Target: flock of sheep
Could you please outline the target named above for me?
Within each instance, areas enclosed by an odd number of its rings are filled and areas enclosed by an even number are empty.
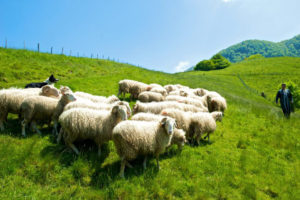
[[[98,154],[101,155],[101,145],[111,140],[114,142],[117,152],[121,159],[120,177],[124,177],[124,172],[125,166],[132,167],[129,162],[139,156],[144,156],[144,161],[143,165],[146,169],[147,156],[154,155],[156,158],[158,169],[159,167],[159,155],[165,151],[165,149],[174,144],[180,149],[188,142],[192,142],[196,141],[199,144],[203,136],[209,140],[210,134],[214,132],[216,128],[216,121],[221,121],[226,107],[226,100],[218,93],[199,88],[195,89],[180,85],[170,85],[162,86],[158,84],[147,84],[132,80],[121,80],[119,83],[119,91],[118,96],[123,96],[127,93],[131,94],[131,99],[139,99],[133,107],[133,116],[131,116],[131,109],[128,102],[120,100],[117,96],[113,95],[108,97],[98,96],[83,92],[72,92],[70,88],[66,86],[62,86],[59,90],[51,85],[47,85],[40,88],[30,88],[24,89],[14,88],[4,89],[0,90],[0,130],[4,131],[4,123],[7,119],[8,113],[18,114],[21,121],[22,135],[26,137],[26,128],[29,124],[31,129],[41,134],[40,130],[37,128],[37,124],[46,124],[50,125],[53,121],[53,134],[57,136],[58,143],[63,139],[65,144],[74,150],[76,154],[80,153],[73,143],[78,140],[92,139],[98,146]],[[60,131],[58,131],[58,124],[62,125]]]

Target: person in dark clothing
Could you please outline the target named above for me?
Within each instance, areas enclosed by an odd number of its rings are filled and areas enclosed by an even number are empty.
[[[285,116],[285,117],[289,118],[290,117],[291,109],[291,105],[293,102],[293,100],[291,92],[287,89],[286,90],[286,85],[284,82],[282,85],[282,89],[281,89],[277,92],[276,99],[276,104],[278,104],[278,99],[280,99],[280,104],[283,112]]]

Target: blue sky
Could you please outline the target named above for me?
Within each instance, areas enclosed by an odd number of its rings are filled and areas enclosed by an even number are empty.
[[[92,53],[107,57],[118,59],[123,62],[132,63],[150,69],[171,72],[181,71],[196,64],[200,60],[209,58],[219,51],[231,45],[247,39],[260,39],[274,41],[279,41],[290,38],[300,33],[300,11],[300,0],[153,0],[149,1],[143,0],[58,0],[0,0],[0,46],[3,46],[7,37],[9,47],[23,48],[25,42],[27,48],[36,49],[36,45],[39,41],[42,51],[49,51],[52,45],[56,53],[60,53],[62,46],[65,53],[70,55],[70,49],[73,55],[90,56]]]

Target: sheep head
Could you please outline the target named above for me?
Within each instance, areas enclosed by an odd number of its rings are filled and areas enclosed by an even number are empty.
[[[59,92],[55,87],[48,85],[46,85],[42,87],[41,90],[41,95],[45,96],[49,96],[50,98],[50,96],[59,97]]]
[[[211,113],[212,117],[216,120],[214,121],[220,121],[221,122],[223,117],[223,113],[222,112],[218,112],[216,111]]]
[[[115,115],[122,120],[122,121],[127,120],[127,107],[124,105],[116,105],[112,108],[112,112],[111,110],[112,114],[114,114]]]
[[[128,103],[129,102],[124,101],[121,101],[117,102],[117,105],[124,105],[126,108],[127,117],[130,117],[131,115],[131,109]]]
[[[164,117],[161,121],[160,123],[162,127],[163,126],[167,134],[168,135],[172,135],[174,133],[175,125],[176,123],[174,119],[169,117]]]
[[[67,86],[62,86],[61,84],[60,89],[60,93],[63,94],[67,92],[72,92],[72,90]]]
[[[64,92],[66,93],[62,94],[62,98],[64,98],[67,103],[69,103],[77,100],[76,99],[76,98],[72,92]]]

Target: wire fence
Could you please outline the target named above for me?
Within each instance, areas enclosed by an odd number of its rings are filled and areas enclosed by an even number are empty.
[[[43,49],[42,51],[41,46],[42,45],[38,42],[35,47],[27,45],[27,44],[24,40],[23,45],[9,45],[9,42],[6,38],[2,43],[0,40],[0,47],[1,47],[8,49],[21,49],[33,51],[40,53],[46,53],[58,55],[63,55],[73,57],[81,57],[95,59],[99,59],[111,61],[118,62],[122,63],[139,67],[141,67],[142,66],[138,64],[134,64],[123,61],[118,58],[117,58],[111,56],[107,56],[103,54],[97,53],[93,53],[89,54],[81,53],[77,51],[73,51],[70,49],[66,49],[65,47],[55,48],[53,47],[55,46],[51,46],[47,48],[48,50]],[[4,45],[2,47],[1,43]],[[56,48],[56,52],[55,50]]]
[[[236,75],[239,79],[241,82],[245,87],[247,89],[251,92],[256,94],[260,96],[273,103],[275,102],[275,99],[274,98],[270,98],[267,96],[266,95],[264,92],[260,92],[257,90],[253,88],[252,88],[246,84],[244,80],[243,80],[239,74],[236,74]]]

